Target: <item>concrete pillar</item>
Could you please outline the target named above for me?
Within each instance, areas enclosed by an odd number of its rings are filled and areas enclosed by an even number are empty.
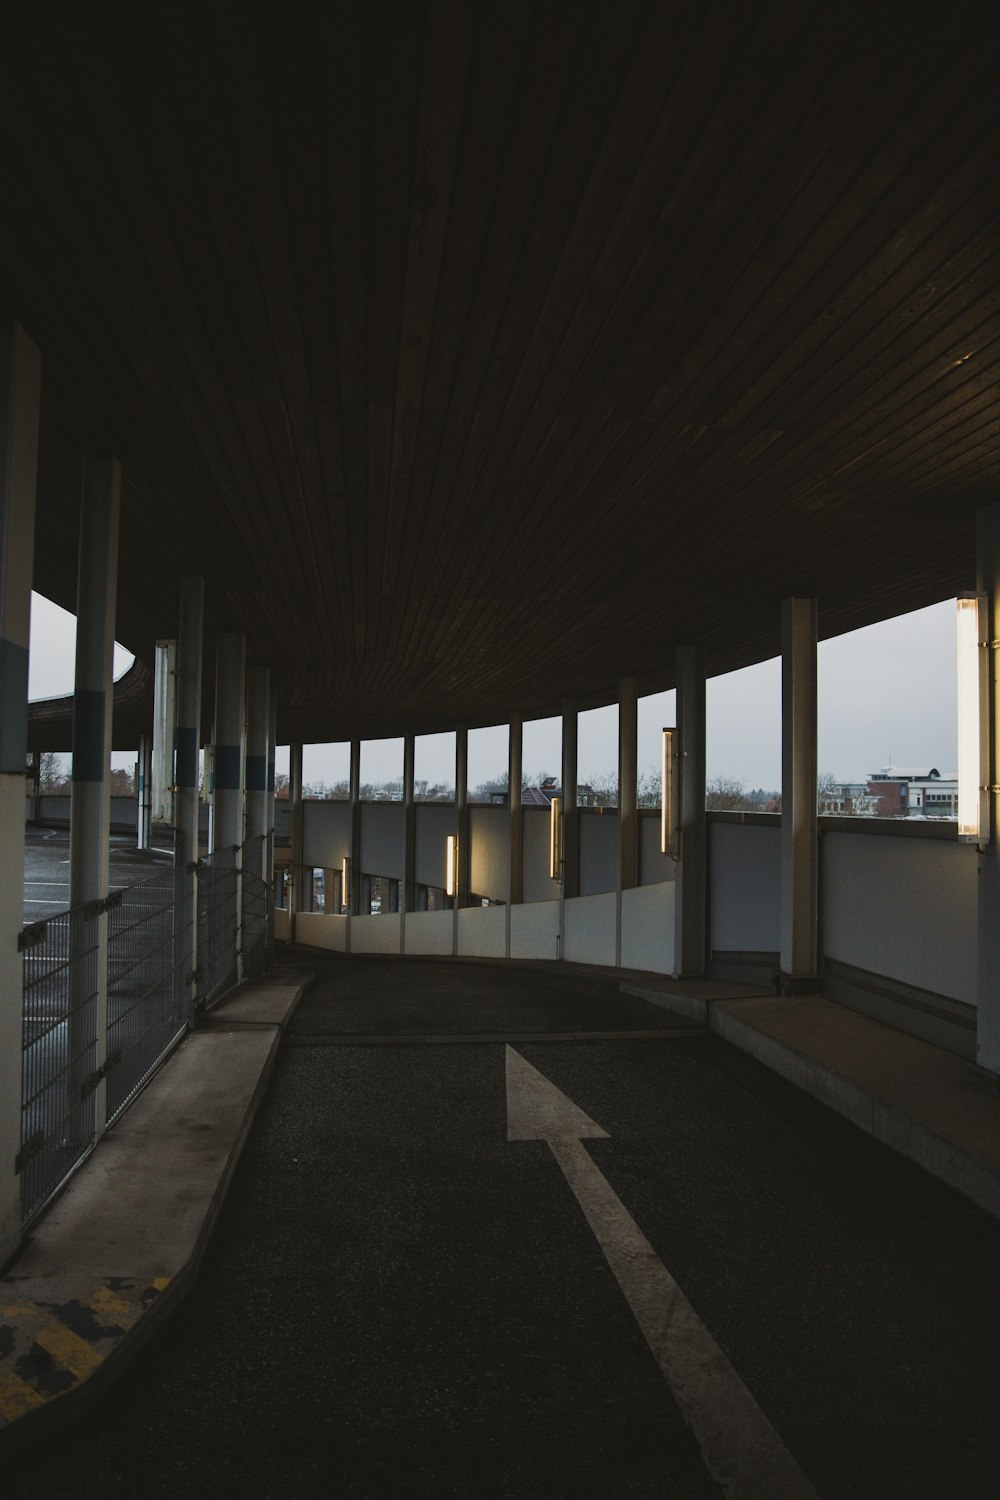
[[[458,844],[458,860],[457,864],[458,894],[455,904],[456,908],[469,907],[471,866],[470,827],[468,796],[468,729],[461,727],[456,730],[456,833]]]
[[[242,845],[244,838],[244,788],[246,740],[246,679],[245,638],[242,633],[219,633],[217,644],[214,769],[215,773],[215,813],[213,825],[213,851],[218,855]],[[236,865],[239,859],[233,854],[232,861]]]
[[[782,772],[780,978],[782,994],[806,993],[817,990],[818,861],[817,780],[817,615],[815,598],[786,598],[782,603]]]
[[[37,349],[20,326],[8,320],[0,325],[0,837],[4,854],[0,886],[0,1269],[16,1251],[21,1239],[20,1186],[15,1164],[21,1146],[22,960],[17,941],[23,925],[25,815],[24,782],[27,742],[28,656],[36,492],[41,363]]]
[[[993,1074],[1000,1075],[1000,791],[1000,778],[1000,650],[990,649],[987,654],[988,761],[981,769],[981,783],[989,788],[986,799],[988,815],[979,847],[977,893],[977,1065]],[[993,505],[977,513],[977,591],[987,595],[988,638],[992,642],[1000,641],[1000,505]]]
[[[508,771],[509,795],[509,849],[510,853],[509,894],[509,904],[521,904],[523,893],[523,816],[521,798],[523,767],[523,718],[517,717],[511,719],[509,727],[509,748]]]
[[[193,1017],[196,995],[197,941],[197,877],[195,869],[200,853],[200,818],[199,757],[202,699],[204,587],[202,578],[190,577],[181,579],[176,664],[174,751],[175,884],[177,904],[177,933],[175,990],[186,1013]]]
[[[675,882],[674,973],[679,976],[696,977],[705,974],[707,941],[706,921],[707,889],[706,740],[705,656],[701,647],[678,647],[676,665],[679,798],[679,857]]]
[[[69,898],[71,908],[94,907],[108,896],[110,820],[110,760],[112,733],[113,663],[121,483],[121,467],[116,459],[101,455],[85,460],[80,529],[70,828]],[[81,1111],[69,1130],[84,1133],[92,1090],[95,1134],[101,1134],[105,1121],[106,1086],[103,1071],[107,1056],[107,912],[78,918],[71,934],[71,956],[96,949],[96,959],[71,964],[68,1029],[70,1056],[69,1076],[73,1107]],[[80,1089],[88,1090],[88,1098],[80,1101]]]
[[[265,880],[269,890],[273,892],[274,884],[274,853],[275,831],[275,769],[277,714],[277,689],[272,685],[269,694],[268,754],[267,775],[267,834],[265,858]],[[273,924],[273,909],[271,919]]]
[[[563,863],[562,898],[575,897],[579,892],[579,819],[577,803],[578,763],[578,715],[576,703],[566,699],[563,704],[562,723],[562,799],[563,833],[562,841]]]
[[[144,850],[150,848],[151,776],[152,748],[152,736],[148,733],[140,736],[137,758],[136,774],[137,824],[137,848]]]
[[[619,833],[619,890],[625,890],[637,887],[639,879],[638,858],[639,853],[638,832],[637,784],[638,780],[637,708],[638,704],[637,682],[634,677],[621,678],[619,692],[619,750],[618,773]]]
[[[303,777],[303,748],[301,744],[291,744],[289,748],[290,858],[288,893],[287,897],[291,938],[294,942],[294,914],[303,909],[302,899],[304,880],[303,853],[303,816],[302,799]]]
[[[29,818],[32,823],[37,823],[40,815],[40,806],[41,752],[36,750],[30,755],[29,790],[30,805]]]
[[[349,893],[346,897],[349,915],[356,915],[362,910],[361,830],[361,741],[353,738],[350,743],[350,762],[349,785],[351,809],[350,870]],[[348,949],[350,940],[348,927]]]
[[[403,842],[403,878],[400,891],[400,909],[402,913],[402,926],[401,951],[405,951],[405,928],[406,914],[415,910],[415,856],[416,852],[415,764],[415,736],[407,733],[404,737],[403,758],[403,811],[404,819]]]
[[[273,796],[269,797],[268,782],[270,714],[270,674],[268,666],[251,664],[247,666],[246,747],[246,838],[253,863],[250,867],[244,858],[244,866],[252,869],[253,874],[264,878],[266,865],[266,844],[269,825],[269,801],[273,808]]]

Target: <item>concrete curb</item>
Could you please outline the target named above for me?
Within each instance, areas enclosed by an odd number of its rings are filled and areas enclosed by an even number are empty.
[[[135,1320],[101,1356],[98,1364],[69,1387],[7,1421],[0,1429],[0,1459],[13,1457],[51,1431],[88,1413],[141,1351],[165,1319],[177,1309],[194,1284],[251,1129],[268,1089],[287,1024],[314,977],[304,972],[290,981],[296,987],[282,1019],[269,1023],[274,1033],[228,1154],[204,1214],[190,1255],[170,1276],[153,1300],[143,1305]],[[252,1018],[245,1025],[237,1018],[224,1013],[250,991],[243,986],[210,1015],[206,1025],[186,1040],[196,1043],[200,1032],[250,1030],[260,1032],[268,1024]],[[20,1294],[17,1259],[3,1280]],[[150,1082],[166,1082],[173,1053]],[[281,983],[280,978],[263,981],[263,985]],[[0,1390],[5,1377],[0,1370]]]

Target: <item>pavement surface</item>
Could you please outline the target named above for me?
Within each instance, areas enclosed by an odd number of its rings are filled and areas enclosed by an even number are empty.
[[[24,895],[24,919],[26,926],[69,909],[69,829],[30,827],[26,831]],[[112,835],[110,839],[109,890],[113,891],[137,884],[155,874],[158,868],[172,865],[173,853],[155,849],[143,851],[136,848],[134,835]]]
[[[88,1417],[4,1465],[4,1500],[92,1496],[505,1497],[521,1499],[818,1495],[824,1500],[980,1498],[1000,1489],[997,1441],[1000,1223],[728,1043],[654,1003],[576,978],[475,963],[309,957],[316,980],[297,1008],[193,1290]],[[782,1488],[758,1479],[753,1465],[720,1479],[734,1409],[717,1406],[742,1390],[784,1458]],[[694,1401],[677,1329],[707,1373]],[[650,1307],[659,1298],[666,1316],[651,1334]]]

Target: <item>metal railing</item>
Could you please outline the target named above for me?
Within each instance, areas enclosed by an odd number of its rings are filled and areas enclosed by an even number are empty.
[[[118,1119],[192,1022],[192,979],[197,981],[196,1009],[212,1004],[236,982],[239,969],[239,934],[242,914],[242,972],[249,977],[269,968],[272,942],[270,890],[256,868],[264,853],[253,843],[250,868],[241,871],[239,849],[222,850],[185,869],[164,868],[143,882],[25,927],[19,940],[23,960],[22,1143],[16,1165],[21,1181],[22,1225],[29,1226],[91,1150],[100,1132]],[[198,943],[195,972],[189,968],[193,936]],[[190,900],[192,872],[197,876],[197,901]]]
[[[96,1127],[95,1094],[102,1075],[99,1063],[98,1011],[102,901],[63,912],[23,930],[20,941],[23,959],[22,1146],[15,1165],[21,1177],[22,1219],[28,1223],[93,1147]]]
[[[177,1039],[186,1031],[189,1019],[186,995],[176,982],[175,953],[183,933],[179,926],[183,906],[177,900],[177,873],[172,867],[119,893],[122,899],[109,913],[108,950],[108,1079],[106,1112],[109,1125],[116,1119]]]

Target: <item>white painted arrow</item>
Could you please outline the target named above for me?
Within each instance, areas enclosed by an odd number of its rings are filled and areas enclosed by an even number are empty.
[[[607,1138],[607,1133],[508,1044],[506,1058],[508,1140],[546,1139],[594,1234],[686,1421],[698,1439],[708,1471],[732,1500],[817,1500],[816,1493],[741,1379],[582,1144],[585,1138]]]

